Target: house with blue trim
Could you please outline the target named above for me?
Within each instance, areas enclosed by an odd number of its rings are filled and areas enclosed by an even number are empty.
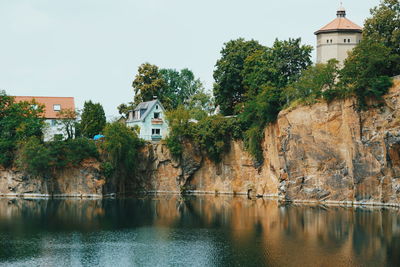
[[[133,111],[129,112],[128,118],[126,121],[126,125],[133,128],[133,127],[138,126],[140,130],[139,137],[145,140],[150,141],[159,141],[164,138],[168,135],[168,123],[165,118],[165,110],[160,101],[156,99],[155,100],[139,103]]]

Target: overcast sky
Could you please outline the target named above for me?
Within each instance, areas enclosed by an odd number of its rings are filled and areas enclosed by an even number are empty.
[[[213,81],[212,75],[214,67],[224,42],[241,37],[258,40],[263,44],[270,46],[276,38],[283,39],[301,37],[304,43],[315,46],[314,32],[335,18],[340,1],[333,0],[196,0],[22,0],[0,0],[0,89],[4,89],[10,95],[59,96],[74,96],[78,108],[82,107],[85,100],[100,102],[104,107],[108,117],[119,115],[116,108],[120,103],[132,101],[133,96],[132,81],[139,65],[145,62],[155,64],[162,68],[191,69],[204,83],[207,89],[211,90]],[[343,4],[347,11],[347,17],[361,26],[369,14],[369,9],[378,4],[380,0],[343,0]]]

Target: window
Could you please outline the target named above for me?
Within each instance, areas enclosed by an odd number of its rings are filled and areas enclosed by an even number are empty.
[[[158,105],[156,105],[156,109],[158,110]]]
[[[60,104],[56,104],[54,105],[53,106],[53,110],[56,111],[61,111],[61,105]]]
[[[160,129],[152,129],[152,135],[160,135]]]
[[[348,43],[350,43],[350,39],[348,39]]]
[[[344,39],[344,43],[346,43],[346,39]]]
[[[160,113],[159,112],[155,112],[154,115],[154,119],[159,119],[160,117]]]
[[[332,39],[330,39],[330,43],[332,43]]]
[[[327,40],[327,43],[329,43],[329,40]]]
[[[31,104],[31,108],[34,110],[37,110],[38,109],[38,105],[37,104],[33,104],[32,106]]]
[[[53,118],[50,122],[51,127],[52,126],[56,126],[57,125],[57,121],[54,119]]]

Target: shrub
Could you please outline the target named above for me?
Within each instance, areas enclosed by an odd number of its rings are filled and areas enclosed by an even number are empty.
[[[113,122],[115,123],[107,124],[104,130],[105,139],[101,146],[102,146],[104,154],[105,161],[111,164],[107,166],[107,170],[111,170],[112,168],[117,171],[126,175],[133,175],[138,161],[139,149],[144,145],[144,141],[138,137],[137,133],[133,129],[129,128],[124,124],[117,122]]]
[[[34,175],[45,175],[49,173],[51,164],[50,165],[51,158],[52,160],[49,150],[45,145],[41,143],[39,139],[35,137],[31,137],[21,145],[18,155],[17,165],[22,169]]]

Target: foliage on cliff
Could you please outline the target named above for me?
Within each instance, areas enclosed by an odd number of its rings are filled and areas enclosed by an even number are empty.
[[[103,171],[109,176],[113,174],[121,175],[124,177],[133,177],[137,162],[138,162],[139,150],[144,145],[144,141],[138,137],[138,135],[136,131],[119,122],[116,122],[107,124],[104,130],[104,134],[106,137],[101,144],[103,163]]]
[[[171,152],[174,157],[179,159],[183,152],[183,143],[186,141],[190,141],[205,153],[209,158],[215,162],[219,162],[223,153],[229,150],[230,140],[235,137],[237,130],[232,118],[225,118],[220,115],[206,117],[198,122],[191,122],[190,117],[190,113],[182,107],[177,108],[179,109],[167,113],[167,120],[169,121],[170,133],[166,141],[166,143]]]
[[[84,138],[61,140],[62,139],[44,143],[36,137],[31,137],[24,142],[20,143],[16,161],[18,168],[34,175],[39,175],[49,177],[57,170],[67,167],[77,167],[84,159],[93,158],[98,159],[99,155],[94,141]]]

